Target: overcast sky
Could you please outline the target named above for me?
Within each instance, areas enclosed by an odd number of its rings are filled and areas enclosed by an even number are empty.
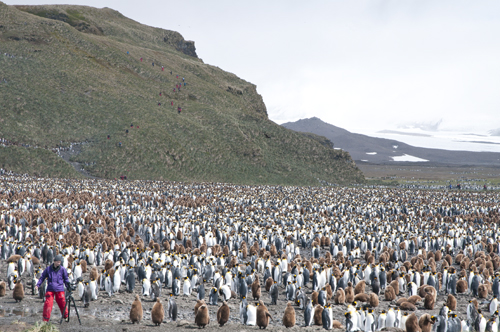
[[[283,0],[221,1],[191,0],[173,1],[49,0],[50,3],[83,4],[98,7],[110,7],[143,24],[178,31],[188,40],[194,40],[198,55],[207,63],[217,66],[255,84],[267,105],[269,117],[278,123],[316,116],[327,122],[355,132],[371,132],[419,124],[422,128],[482,133],[500,128],[500,1],[445,1],[429,0],[303,1]],[[45,4],[48,0],[2,0],[9,4]]]

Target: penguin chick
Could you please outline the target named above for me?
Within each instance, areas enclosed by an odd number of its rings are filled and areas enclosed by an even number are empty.
[[[364,293],[359,294],[355,295],[354,300],[356,302],[369,302],[370,296],[371,295]]]
[[[198,311],[195,317],[195,324],[197,324],[199,328],[205,328],[205,326],[209,324],[210,321],[209,316],[208,308],[206,305],[202,305],[198,310]]]
[[[272,277],[268,277],[265,283],[265,288],[268,293],[270,289],[274,282],[273,281]]]
[[[0,281],[0,297],[1,297],[5,296],[6,292],[6,285],[5,281]]]
[[[421,328],[420,328],[417,316],[413,313],[407,317],[405,324],[406,332],[422,332]]]
[[[372,308],[378,307],[379,303],[379,299],[376,293],[370,293],[369,298],[369,303]]]
[[[317,305],[318,304],[318,300],[319,294],[317,291],[313,291],[311,294],[311,300],[313,304],[313,305]]]
[[[345,302],[345,294],[343,289],[342,288],[338,288],[336,292],[334,298],[334,303],[337,304],[344,304]]]
[[[269,319],[273,319],[267,308],[264,304],[262,300],[258,302],[257,311],[257,326],[259,326],[259,329],[264,328],[264,329],[268,326],[269,322]]]
[[[424,308],[429,310],[433,310],[435,305],[435,301],[433,295],[428,293],[428,294],[425,295],[424,302]]]
[[[410,302],[406,301],[402,303],[401,303],[399,307],[400,310],[411,311],[416,311],[417,309],[417,307],[413,304]]]
[[[432,326],[433,323],[430,315],[428,314],[423,314],[420,318],[418,324],[419,322],[419,326],[422,332],[431,332]]]
[[[295,315],[295,311],[291,304],[291,302],[288,302],[283,316],[283,325],[287,328],[293,327],[295,324],[296,319]]]
[[[478,298],[483,299],[487,298],[488,294],[488,286],[485,284],[480,284],[478,288]]]
[[[365,293],[365,288],[366,284],[364,280],[363,280],[359,282],[358,282],[355,287],[354,290],[354,294],[356,295],[360,294]]]
[[[354,302],[354,290],[351,283],[349,281],[348,286],[345,290],[345,300],[347,303],[351,303]]]
[[[151,311],[151,315],[153,323],[157,326],[158,326],[163,322],[164,316],[164,310],[159,298],[158,298]]]
[[[252,296],[254,299],[255,300],[259,300],[261,295],[261,290],[259,280],[257,277],[252,284],[251,287],[252,292]]]
[[[468,287],[467,281],[463,279],[461,279],[457,281],[456,288],[457,293],[465,293],[467,291]]]
[[[194,314],[196,317],[199,307],[201,307],[202,305],[206,305],[206,304],[204,300],[197,300],[197,301],[194,307]]]
[[[408,298],[408,302],[409,302],[416,305],[418,302],[422,301],[422,298],[421,297],[417,295],[413,295]]]
[[[313,317],[314,325],[322,326],[322,314],[323,310],[324,310],[322,306],[318,305],[316,305],[314,309],[314,315]]]
[[[384,300],[387,301],[391,301],[395,300],[396,297],[395,292],[393,287],[387,286],[384,293]]]
[[[217,312],[217,321],[220,327],[223,327],[225,323],[229,320],[230,310],[229,306],[228,306],[226,301],[223,301],[223,303]],[[257,316],[258,318],[258,313]]]
[[[143,310],[139,295],[136,295],[134,301],[133,301],[129,317],[132,323],[133,324],[138,323],[142,320],[143,316]]]
[[[23,300],[24,296],[24,287],[21,281],[17,281],[19,282],[16,282],[13,292],[13,297],[16,302],[20,302]]]
[[[457,301],[455,297],[451,294],[448,294],[448,298],[447,299],[446,304],[451,311],[455,311],[457,306]]]

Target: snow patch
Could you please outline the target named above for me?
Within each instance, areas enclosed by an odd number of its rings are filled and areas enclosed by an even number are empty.
[[[368,160],[360,160],[363,162],[368,162]]]
[[[405,154],[401,156],[396,156],[392,157],[393,161],[414,162],[427,162],[430,160],[427,160],[413,156]]]
[[[378,153],[376,152],[368,152],[365,154],[370,155],[375,155]]]
[[[393,149],[397,149],[398,147],[398,145],[393,145],[393,147],[392,145]]]

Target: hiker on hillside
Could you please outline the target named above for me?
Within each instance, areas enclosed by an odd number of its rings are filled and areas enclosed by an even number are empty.
[[[182,109],[181,108],[179,105],[177,109],[178,110],[178,114],[181,114]]]
[[[164,71],[164,66],[163,67],[162,65],[161,70]]]
[[[110,139],[110,135],[107,135],[107,139],[109,140]]]
[[[142,56],[140,59],[140,62],[144,61],[143,60]]]

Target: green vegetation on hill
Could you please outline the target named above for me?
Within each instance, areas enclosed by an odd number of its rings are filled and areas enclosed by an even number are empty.
[[[49,150],[37,148],[27,148],[15,146],[10,146],[4,147],[0,146],[0,168],[7,170],[11,170],[23,174],[28,173],[36,176],[43,177],[74,178],[83,178],[83,176],[79,173],[69,164]]]
[[[130,179],[156,179],[190,181],[218,181],[253,184],[261,183],[276,184],[317,185],[319,180],[334,183],[350,183],[364,181],[362,174],[346,152],[335,150],[313,138],[283,128],[268,119],[265,106],[254,85],[216,67],[205,64],[196,55],[193,43],[185,40],[176,32],[141,25],[113,10],[78,6],[8,6],[0,2],[0,96],[2,103],[0,110],[0,137],[15,142],[50,148],[68,145],[72,142],[89,142],[73,160],[81,163],[89,173],[98,177],[113,178],[125,175]],[[178,93],[172,90],[183,78],[187,84]],[[68,172],[56,176],[77,176]],[[25,162],[25,157],[18,155],[20,163]],[[183,108],[180,115],[177,111],[177,106]]]

